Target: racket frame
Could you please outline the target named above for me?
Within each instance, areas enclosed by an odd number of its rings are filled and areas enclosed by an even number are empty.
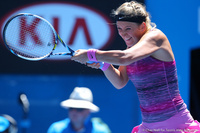
[[[45,19],[37,15],[28,13],[20,13],[10,18],[6,23],[3,29],[3,40],[5,44],[8,49],[9,50],[15,55],[19,57],[27,60],[36,61],[41,60],[45,58],[49,57],[53,55],[68,55],[73,56],[75,52],[75,51],[71,49],[71,48],[67,46],[57,33],[54,28],[51,24],[50,22],[49,22]],[[10,22],[17,17],[19,17],[20,16],[32,16],[40,19],[48,24],[51,28],[55,37],[55,44],[53,44],[54,46],[51,52],[48,54],[42,57],[36,58],[31,58],[25,57],[19,54],[18,54],[11,49],[7,43],[5,35],[6,31],[7,28]],[[57,53],[55,54],[53,53],[56,48],[58,44],[58,41],[61,42],[64,47],[67,48],[70,53],[65,52],[63,53]]]

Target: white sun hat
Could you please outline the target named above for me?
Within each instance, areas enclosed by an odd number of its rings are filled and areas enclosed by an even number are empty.
[[[75,87],[68,100],[63,101],[61,102],[61,106],[64,108],[81,108],[90,109],[92,113],[93,112],[97,112],[99,111],[99,107],[94,104],[93,103],[93,97],[92,93],[90,89],[85,87]]]

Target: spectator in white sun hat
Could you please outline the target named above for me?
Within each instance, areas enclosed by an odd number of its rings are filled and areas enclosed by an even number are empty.
[[[93,97],[92,93],[90,89],[85,87],[76,87],[71,94],[69,98],[69,99],[66,100],[61,102],[61,106],[66,109],[68,109],[68,117],[70,118],[64,118],[66,119],[56,122],[54,122],[49,128],[47,132],[48,133],[111,133],[111,132],[108,126],[99,118],[91,118],[90,114],[93,113],[94,113],[99,111],[99,107],[94,104],[93,103]]]

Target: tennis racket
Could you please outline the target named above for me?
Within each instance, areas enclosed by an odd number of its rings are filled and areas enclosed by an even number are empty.
[[[64,42],[56,32],[54,28],[48,21],[41,17],[40,16],[27,13],[22,13],[14,16],[9,19],[6,23],[3,30],[3,39],[6,46],[13,54],[19,57],[27,60],[36,61],[55,55],[66,55],[73,56],[76,52],[64,43]],[[65,47],[67,52],[54,53],[54,49],[55,50],[58,43],[58,42],[62,42],[60,43]],[[102,67],[104,63],[100,62],[97,62],[101,64],[99,65]],[[89,61],[88,63],[94,63],[90,61]]]

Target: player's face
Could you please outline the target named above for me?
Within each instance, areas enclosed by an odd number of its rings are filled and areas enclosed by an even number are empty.
[[[86,109],[82,109],[70,108],[68,114],[70,119],[72,123],[77,124],[84,124],[85,120],[86,120],[90,113],[90,110]]]
[[[140,25],[136,23],[123,21],[117,21],[117,27],[119,35],[120,35],[125,42],[127,46],[127,48],[129,48],[138,42],[139,40],[142,36],[141,30],[140,29]]]

